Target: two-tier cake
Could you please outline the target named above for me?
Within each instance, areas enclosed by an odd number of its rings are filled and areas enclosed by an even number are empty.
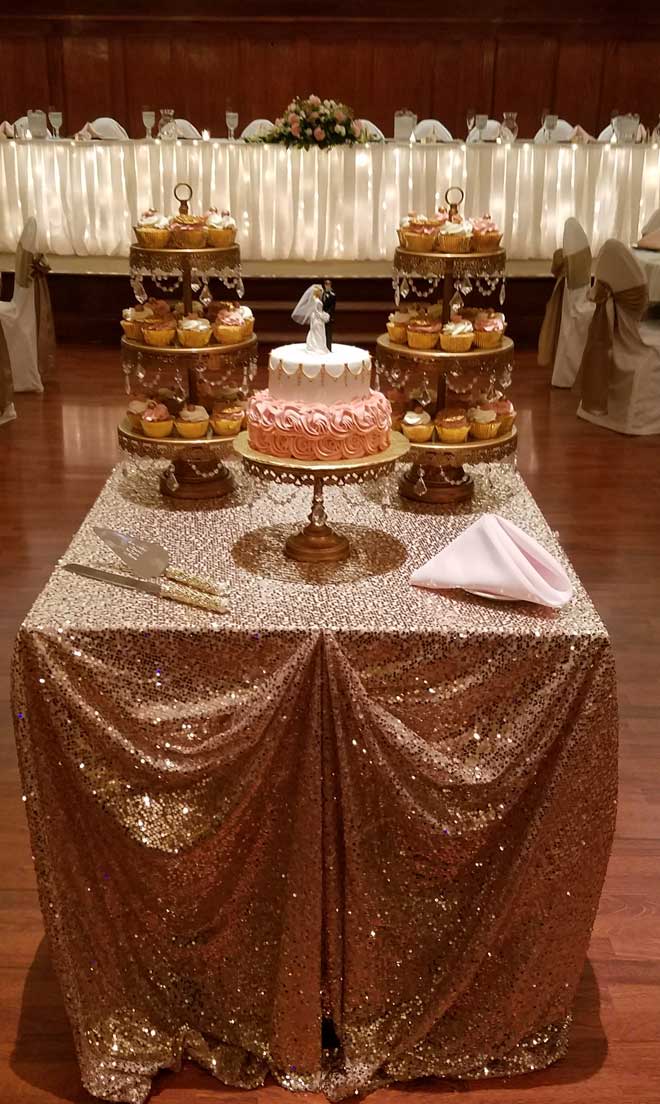
[[[304,344],[291,344],[274,349],[270,355],[268,389],[254,394],[247,403],[247,426],[249,445],[257,451],[279,457],[306,460],[329,460],[354,459],[378,453],[390,447],[391,407],[384,395],[370,388],[371,360],[368,353],[353,346],[334,344],[331,352],[310,352]]]

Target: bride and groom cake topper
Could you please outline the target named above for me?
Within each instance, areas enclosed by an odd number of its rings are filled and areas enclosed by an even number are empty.
[[[292,313],[293,320],[300,324],[309,326],[305,347],[308,352],[324,354],[332,351],[332,330],[335,316],[336,298],[330,279],[326,279],[322,284],[311,285],[304,293]]]

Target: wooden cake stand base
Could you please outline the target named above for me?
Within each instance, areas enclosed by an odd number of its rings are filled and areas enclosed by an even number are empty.
[[[222,498],[234,489],[233,479],[224,461],[233,438],[207,437],[196,440],[177,438],[150,438],[134,431],[125,420],[117,429],[121,449],[132,456],[149,459],[170,459],[170,464],[161,475],[159,484],[162,495],[183,500],[196,500]]]

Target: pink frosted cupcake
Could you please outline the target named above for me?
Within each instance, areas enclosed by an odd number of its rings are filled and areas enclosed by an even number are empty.
[[[500,427],[499,433],[502,434],[509,432],[512,428],[516,418],[516,411],[512,402],[508,399],[501,397],[491,401],[487,405],[495,412],[496,420],[499,421]]]
[[[474,343],[477,347],[489,349],[497,347],[501,342],[506,325],[505,317],[501,312],[489,311],[478,312],[473,322],[474,332]]]
[[[502,231],[497,226],[488,213],[480,218],[471,219],[472,227],[472,250],[476,252],[492,252],[499,248],[502,235]]]

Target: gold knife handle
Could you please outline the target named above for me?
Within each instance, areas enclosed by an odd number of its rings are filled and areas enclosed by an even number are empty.
[[[216,613],[227,613],[229,608],[226,599],[222,597],[208,595],[186,589],[177,585],[161,584],[161,596],[186,605],[207,610]]]
[[[173,582],[188,586],[199,591],[212,595],[222,595],[225,591],[224,586],[215,584],[210,581],[189,573],[183,570],[169,566],[164,570],[164,575]]]

